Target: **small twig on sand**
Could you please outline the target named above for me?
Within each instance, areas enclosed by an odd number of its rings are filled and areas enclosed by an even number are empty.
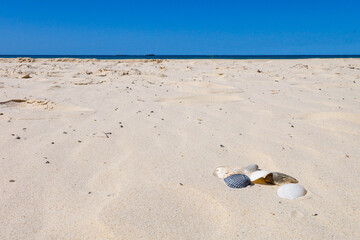
[[[103,132],[108,139],[110,137],[108,135],[113,133],[109,132]]]

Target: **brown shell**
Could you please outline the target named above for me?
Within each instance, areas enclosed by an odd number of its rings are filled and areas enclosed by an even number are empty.
[[[298,181],[294,178],[286,174],[277,172],[271,172],[273,173],[269,173],[265,178],[265,182],[269,184],[281,185],[289,183],[298,183]]]
[[[269,183],[264,180],[266,179],[262,178],[259,178],[251,182],[254,184],[268,185]]]

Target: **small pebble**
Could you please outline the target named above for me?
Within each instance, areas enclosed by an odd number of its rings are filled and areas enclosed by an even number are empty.
[[[180,186],[183,186],[183,183],[179,183]]]
[[[16,138],[17,139],[21,139],[18,135]]]
[[[9,182],[15,182],[15,180],[9,180]]]
[[[51,142],[51,144],[54,144],[54,142]]]
[[[48,164],[51,162],[47,161],[44,163]]]
[[[224,147],[224,145],[220,144],[220,147]]]
[[[67,134],[68,133],[64,131],[63,134]]]

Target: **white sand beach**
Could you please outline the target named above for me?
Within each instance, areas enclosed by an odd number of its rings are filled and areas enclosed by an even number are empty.
[[[0,59],[0,239],[234,239],[360,239],[360,183],[360,59],[242,60],[121,60],[37,59],[20,58],[16,59]],[[253,185],[242,189],[230,189],[222,180],[212,175],[217,166],[246,166],[254,162],[264,170],[286,173],[296,178],[308,191],[304,197],[293,200],[279,198],[276,193],[278,186]]]

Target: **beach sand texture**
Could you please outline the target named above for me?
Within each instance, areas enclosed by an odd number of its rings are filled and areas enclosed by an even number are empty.
[[[22,59],[0,59],[0,239],[271,239],[360,239],[360,183],[360,59],[256,60],[91,60],[69,59]],[[306,196],[295,200],[280,199],[276,194],[277,186],[254,185],[243,189],[231,189],[220,179],[211,175],[217,166],[245,166],[254,162],[264,170],[282,172],[295,177],[308,191]]]

